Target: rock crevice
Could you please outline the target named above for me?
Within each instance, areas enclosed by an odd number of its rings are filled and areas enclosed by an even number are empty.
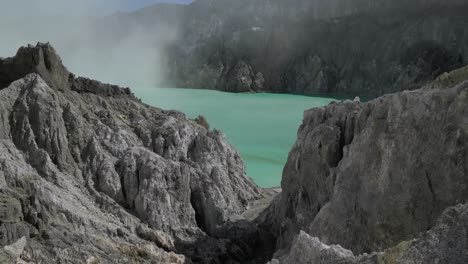
[[[229,145],[220,131],[209,131],[207,121],[190,119],[180,112],[160,110],[141,103],[127,90],[72,76],[49,44],[21,48],[16,57],[0,61],[0,72],[0,104],[0,262],[7,263],[17,260],[32,262],[82,263],[86,262],[117,263],[263,263],[270,259],[276,242],[276,252],[271,263],[362,263],[466,263],[468,181],[467,176],[468,84],[464,69],[445,74],[432,84],[417,90],[388,95],[365,103],[349,100],[306,111],[297,138],[284,169],[281,193],[260,189],[248,178],[239,152]],[[272,203],[262,213],[254,207],[260,199]]]
[[[15,57],[3,60],[0,69],[0,121],[0,167],[0,225],[1,246],[8,245],[25,236],[28,242],[20,258],[46,262],[83,263],[91,257],[104,263],[114,263],[110,259],[119,259],[121,263],[143,263],[158,259],[164,263],[189,263],[191,258],[201,263],[209,263],[232,259],[246,261],[256,257],[244,244],[235,252],[229,251],[242,241],[229,238],[222,229],[231,219],[242,219],[241,215],[250,202],[261,197],[263,192],[245,175],[245,168],[238,152],[226,142],[222,133],[210,131],[179,112],[169,112],[147,106],[132,96],[129,90],[74,76],[61,64],[60,58],[49,44],[38,44],[20,49]],[[239,235],[251,236],[248,228],[241,228]],[[80,241],[88,246],[74,247],[72,241]],[[202,243],[206,252],[193,251]],[[195,211],[204,215],[197,222]]]
[[[418,90],[387,95],[366,103],[348,100],[305,112],[303,123],[299,129],[297,141],[291,151],[283,173],[282,194],[264,215],[273,219],[263,223],[273,228],[278,235],[278,249],[291,248],[291,242],[301,229],[312,237],[317,237],[323,245],[337,244],[358,254],[377,252],[396,246],[401,242],[418,237],[421,232],[432,230],[445,209],[467,201],[467,188],[468,184],[466,158],[467,143],[459,140],[468,134],[466,119],[468,97],[468,82],[458,82],[448,87],[436,82]],[[346,258],[349,263],[368,263],[360,259]],[[289,259],[283,259],[283,263],[297,263]],[[335,263],[331,259],[317,263]],[[299,257],[294,252],[290,252],[290,257]],[[298,263],[309,263],[302,259]]]

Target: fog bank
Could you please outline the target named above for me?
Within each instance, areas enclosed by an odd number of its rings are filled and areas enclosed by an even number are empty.
[[[129,15],[121,13],[109,15],[108,13],[115,12],[128,1],[124,0],[112,1],[112,7],[107,0],[82,0],[78,1],[66,0],[14,0],[16,1],[2,1],[0,11],[0,33],[3,39],[0,43],[0,57],[9,57],[14,55],[19,47],[40,42],[50,42],[58,51],[68,69],[78,75],[125,86],[154,87],[161,81],[163,68],[161,55],[164,51],[165,46],[176,39],[178,34],[176,28],[171,25],[160,25],[150,26],[141,24]]]

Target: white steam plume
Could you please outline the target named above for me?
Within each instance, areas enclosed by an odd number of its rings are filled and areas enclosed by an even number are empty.
[[[0,45],[0,57],[13,57],[18,47],[39,42],[50,42],[58,51],[69,70],[80,76],[88,77],[102,81],[126,86],[139,87],[153,87],[161,81],[162,77],[161,55],[165,46],[177,38],[177,31],[175,26],[167,25],[143,25],[125,15],[103,17],[119,10],[127,0],[0,0],[0,34],[2,38]]]

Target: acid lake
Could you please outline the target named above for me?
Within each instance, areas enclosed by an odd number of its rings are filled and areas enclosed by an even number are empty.
[[[280,186],[282,171],[287,159],[288,154],[296,139],[297,130],[302,121],[304,110],[325,105],[335,99],[292,95],[262,93],[256,94],[238,94],[207,90],[163,88],[145,89],[133,89],[136,96],[140,98],[149,105],[168,110],[180,110],[192,118],[202,115],[208,120],[211,129],[215,128],[224,132],[228,141],[238,149],[244,159],[248,175],[261,187],[273,187]]]

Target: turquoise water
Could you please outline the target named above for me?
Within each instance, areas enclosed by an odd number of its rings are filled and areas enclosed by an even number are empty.
[[[206,117],[212,129],[216,128],[224,132],[229,142],[239,150],[246,164],[247,173],[260,187],[273,187],[280,186],[282,171],[289,152],[296,139],[297,130],[302,121],[304,110],[325,105],[334,100],[325,98],[278,94],[237,94],[208,90],[156,88],[158,89],[134,89],[135,95],[143,100],[147,104],[168,110],[179,110],[194,118],[201,114]]]

